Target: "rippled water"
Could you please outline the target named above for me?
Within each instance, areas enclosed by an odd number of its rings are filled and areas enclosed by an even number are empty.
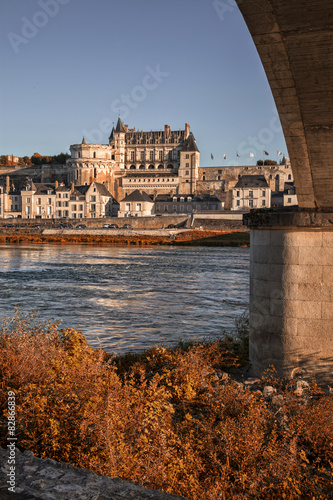
[[[170,345],[180,339],[192,339],[218,335],[224,330],[231,330],[234,326],[234,319],[248,309],[249,267],[249,248],[195,248],[191,247],[173,248],[110,247],[38,245],[0,246],[1,269],[0,317],[13,315],[14,305],[25,311],[39,310],[39,318],[61,320],[61,327],[71,327],[79,329],[84,333],[91,345],[99,345],[106,350],[118,353],[129,351],[138,351],[156,344]]]

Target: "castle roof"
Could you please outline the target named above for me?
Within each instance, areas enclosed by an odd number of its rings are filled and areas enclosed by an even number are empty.
[[[195,152],[199,152],[196,142],[192,133],[191,131],[190,133],[184,144],[182,151]]]
[[[125,129],[120,117],[119,115],[115,131],[118,132],[125,132]]]

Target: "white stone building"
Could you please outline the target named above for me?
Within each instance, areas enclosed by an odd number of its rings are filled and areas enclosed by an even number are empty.
[[[152,215],[152,211],[154,206],[154,202],[150,196],[146,193],[135,190],[120,201],[120,209],[118,213],[118,217],[141,217],[148,216]]]
[[[232,210],[249,210],[253,208],[269,208],[271,205],[271,190],[264,176],[262,175],[242,175],[232,190]]]

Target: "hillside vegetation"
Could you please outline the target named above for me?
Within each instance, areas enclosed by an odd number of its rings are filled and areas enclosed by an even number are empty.
[[[192,500],[245,499],[330,499],[333,489],[333,398],[313,382],[305,392],[295,391],[295,381],[288,382],[275,378],[273,368],[260,380],[244,384],[227,374],[237,372],[246,362],[246,337],[236,341],[227,338],[213,341],[179,345],[172,349],[159,346],[139,354],[130,354],[118,358],[89,347],[82,333],[71,329],[60,330],[54,323],[40,324],[34,316],[23,316],[18,312],[16,316],[5,320],[0,335],[1,425],[1,446],[6,447],[7,425],[7,391],[14,391],[16,395],[16,431],[18,447],[31,450],[40,457],[48,457],[91,469],[97,473],[132,480],[145,486],[180,495]]]

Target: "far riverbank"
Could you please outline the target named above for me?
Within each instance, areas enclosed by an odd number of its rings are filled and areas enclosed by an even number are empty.
[[[0,235],[0,244],[15,244],[26,243],[43,244],[47,243],[66,244],[109,245],[133,245],[148,246],[152,245],[193,246],[220,246],[245,247],[249,246],[250,241],[249,232],[245,231],[229,230],[199,230],[195,229],[171,230],[131,230],[89,229],[82,230],[72,229],[60,229],[39,230],[41,229],[2,228]]]

